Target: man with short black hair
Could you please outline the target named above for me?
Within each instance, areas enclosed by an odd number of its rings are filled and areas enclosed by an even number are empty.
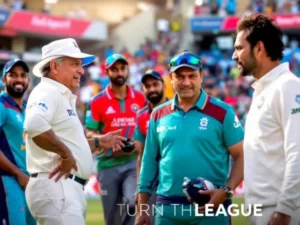
[[[149,103],[142,109],[138,111],[137,115],[137,119],[134,137],[136,148],[138,150],[137,167],[137,182],[138,182],[141,165],[146,137],[148,130],[149,122],[151,113],[154,108],[159,105],[167,101],[167,99],[164,95],[164,91],[165,87],[164,81],[161,75],[157,71],[153,70],[146,71],[141,80],[142,84],[142,89]],[[151,225],[154,224],[153,206],[156,200],[156,196],[154,193],[149,201],[150,209],[149,211],[151,220]],[[136,195],[136,204],[138,201],[138,195]],[[155,185],[158,183],[156,181]]]
[[[263,207],[262,212],[263,216],[256,217],[252,214],[249,220],[250,225],[298,225],[300,221],[300,140],[299,136],[300,130],[299,122],[300,118],[300,80],[290,71],[288,63],[280,63],[283,56],[284,45],[282,39],[282,32],[273,20],[263,15],[251,15],[243,18],[239,21],[237,29],[237,35],[235,43],[235,50],[232,57],[237,63],[240,71],[243,76],[252,75],[256,81],[252,86],[254,90],[251,107],[246,119],[245,130],[244,150],[245,158],[245,172],[244,177],[246,206],[256,204],[262,204]]]
[[[29,67],[25,62],[19,59],[15,59],[7,62],[4,66],[2,80],[5,86],[5,90],[0,95],[0,176],[0,224],[21,225],[35,225],[36,223],[30,212],[26,203],[25,194],[24,190],[25,190],[30,177],[26,167],[26,156],[23,127],[25,114],[26,102],[23,97],[28,87],[29,81]]]
[[[194,179],[201,177],[211,182],[215,189],[200,192],[201,194],[210,196],[210,201],[206,204],[213,204],[215,209],[221,204],[229,203],[234,190],[243,180],[243,129],[232,107],[217,99],[206,94],[202,87],[203,78],[202,63],[198,56],[187,50],[174,56],[170,61],[170,75],[176,94],[174,98],[156,107],[151,113],[139,178],[138,189],[139,198],[135,225],[150,224],[149,212],[144,211],[144,204],[149,204],[149,198],[156,188],[155,183],[158,178],[156,205],[157,210],[164,213],[156,213],[155,220],[155,225],[175,225],[179,224],[196,225],[229,225],[231,217],[224,215],[195,217],[195,207],[189,197],[184,194],[183,185],[185,176]],[[230,172],[229,155],[233,158],[234,162]],[[198,210],[205,210],[203,206]],[[174,205],[178,205],[177,209]]]
[[[86,128],[95,135],[100,133],[105,134],[110,131],[118,129],[122,129],[122,135],[131,140],[128,142],[132,143],[136,121],[136,115],[138,110],[144,107],[146,102],[144,95],[140,92],[133,89],[127,84],[129,73],[128,63],[124,56],[120,54],[114,54],[106,58],[106,71],[111,83],[106,88],[93,98],[90,105],[90,109],[87,113],[86,122]],[[98,179],[101,185],[101,201],[103,205],[104,213],[106,224],[113,225],[118,225],[121,223],[124,225],[129,225],[133,223],[135,206],[134,201],[134,194],[136,190],[136,164],[137,152],[135,151],[128,153],[121,151],[115,151],[110,148],[105,148],[98,156]],[[121,218],[122,222],[117,221]],[[126,207],[124,211],[123,206]]]

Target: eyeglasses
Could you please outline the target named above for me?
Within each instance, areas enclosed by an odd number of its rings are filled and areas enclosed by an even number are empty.
[[[202,67],[202,63],[201,63],[200,59],[195,56],[191,54],[188,54],[184,55],[180,55],[175,57],[170,60],[170,67],[175,67],[184,64],[186,64],[199,67],[200,68]]]

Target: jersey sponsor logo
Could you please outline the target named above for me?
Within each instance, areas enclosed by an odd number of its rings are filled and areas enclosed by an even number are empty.
[[[138,104],[133,104],[132,103],[131,108],[133,112],[137,112],[139,109],[139,108]]]
[[[299,105],[300,103],[300,95],[296,95],[295,100]]]
[[[111,123],[111,127],[119,127],[134,126],[136,125],[135,118],[136,117],[122,117],[118,118],[114,118],[112,122]]]
[[[116,112],[110,105],[105,113],[106,114],[112,114],[116,113]]]
[[[295,108],[291,110],[291,114],[294,115],[292,114],[300,113],[300,108]]]
[[[166,131],[170,131],[168,130],[172,131],[177,129],[177,126],[175,125],[173,126],[163,126],[157,127],[157,133],[160,133]]]
[[[235,128],[237,128],[241,126],[241,124],[237,116],[235,116],[234,123],[235,124],[233,124]]]
[[[208,122],[209,122],[208,118],[205,117],[200,119],[200,124],[199,129],[202,130],[207,130]]]
[[[76,116],[75,111],[74,113],[73,109],[67,109],[68,115],[71,116]]]
[[[46,104],[42,102],[41,102],[37,105],[40,106],[42,109],[47,110],[48,110],[48,108]]]

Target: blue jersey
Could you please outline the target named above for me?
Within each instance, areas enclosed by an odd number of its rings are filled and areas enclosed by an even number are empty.
[[[201,95],[195,105],[189,111],[185,112],[178,106],[177,97],[155,108],[151,114],[142,163],[139,182],[139,193],[144,192],[151,193],[157,178],[159,183],[158,187],[157,194],[168,197],[175,196],[184,196],[182,188],[184,177],[188,177],[193,178],[202,177],[210,181],[216,186],[221,186],[226,185],[230,171],[229,162],[229,154],[228,147],[232,146],[243,140],[244,132],[242,127],[232,107],[217,99],[209,96],[202,90]]]
[[[23,128],[24,119],[25,115],[24,113],[26,106],[25,100],[21,109],[18,104],[9,96],[3,91],[0,96],[0,150],[6,157],[9,160],[19,168],[23,173],[28,174],[26,167],[26,153]],[[7,172],[1,169],[0,170],[0,175],[12,175]]]

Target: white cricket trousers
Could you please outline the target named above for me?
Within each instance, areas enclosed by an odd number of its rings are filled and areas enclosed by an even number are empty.
[[[26,200],[31,213],[36,220],[39,225],[85,225],[85,221],[86,209],[87,204],[84,193],[83,187],[84,186],[68,178],[69,179],[62,178],[56,183],[54,180],[55,177],[51,179],[48,178],[49,173],[40,173],[36,178],[31,177],[28,184],[25,192],[26,194]]]
[[[261,212],[262,216],[256,216],[250,215],[249,220],[249,225],[268,225],[268,221],[269,222],[272,215],[275,211],[276,209],[275,205],[274,207],[263,207]],[[296,211],[292,214],[290,225],[300,225],[300,209]]]

